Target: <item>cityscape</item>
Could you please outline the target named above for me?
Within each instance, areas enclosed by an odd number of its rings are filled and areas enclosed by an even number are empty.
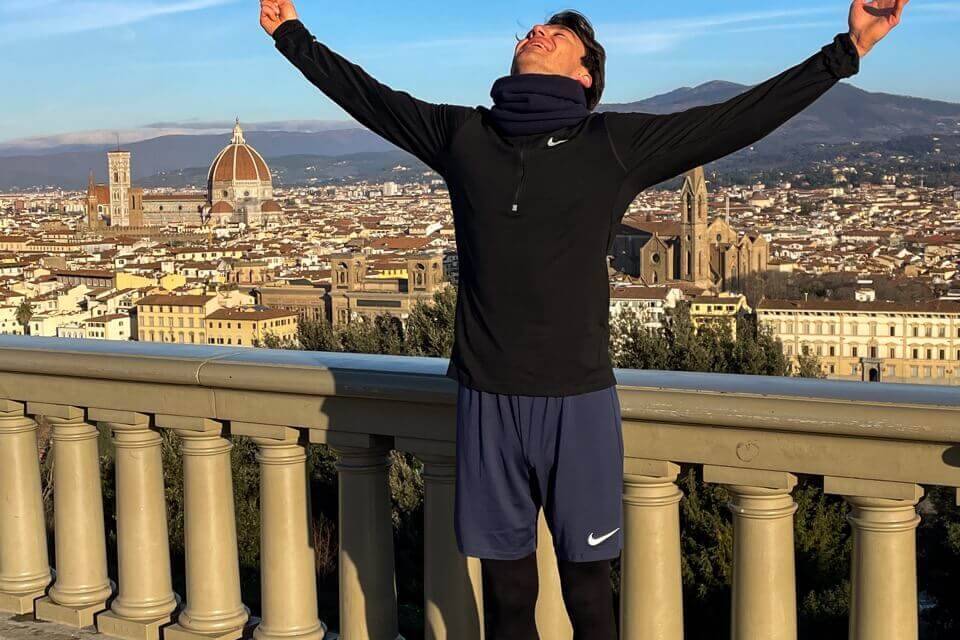
[[[327,184],[277,185],[265,158],[246,141],[240,119],[210,164],[205,183],[182,189],[139,187],[132,178],[136,155],[119,148],[104,152],[101,168],[109,180],[98,185],[91,170],[86,190],[36,189],[0,194],[0,334],[253,347],[270,334],[293,345],[300,321],[325,321],[335,328],[385,315],[405,323],[412,307],[458,281],[458,260],[449,194],[441,177],[427,168],[394,167],[395,180],[338,179]],[[620,223],[608,262],[612,317],[629,308],[649,330],[659,330],[677,303],[689,304],[693,319],[734,325],[745,314],[771,330],[788,358],[816,355],[824,378],[960,385],[960,185],[928,186],[922,174],[859,170],[840,155],[829,168],[832,184],[812,186],[810,174],[780,172],[779,179],[737,184],[699,166],[680,178],[679,188],[650,189],[637,197]],[[957,136],[930,136],[936,149],[956,172]],[[883,158],[876,160],[911,163],[909,154]]]
[[[957,2],[866,0],[817,5],[584,2],[547,17],[536,3],[322,3],[224,0],[16,1],[0,6],[0,72],[12,96],[0,106],[0,639],[237,640],[948,640],[960,633],[960,155],[960,94],[945,62],[956,59]]]

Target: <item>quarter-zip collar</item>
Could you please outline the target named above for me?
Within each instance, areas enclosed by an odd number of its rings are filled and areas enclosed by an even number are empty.
[[[549,133],[558,129],[578,124],[591,113],[587,106],[586,94],[582,85],[572,78],[553,74],[528,73],[503,76],[495,81],[490,94],[495,106],[489,111],[497,129],[504,135],[511,136]]]

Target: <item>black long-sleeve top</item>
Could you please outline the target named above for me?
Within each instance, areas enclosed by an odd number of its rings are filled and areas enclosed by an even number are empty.
[[[624,212],[640,191],[752,144],[798,114],[841,79],[859,72],[859,54],[847,33],[841,33],[808,59],[726,101],[666,115],[644,113],[594,112],[578,124],[542,135],[503,137],[494,127],[487,108],[428,103],[379,82],[359,67],[316,40],[298,19],[283,23],[273,34],[278,49],[305,77],[361,124],[423,161],[446,180],[453,210],[460,271],[455,324],[455,338],[447,375],[470,387],[497,393],[549,396],[579,394],[616,384],[609,355],[609,286],[606,260]]]

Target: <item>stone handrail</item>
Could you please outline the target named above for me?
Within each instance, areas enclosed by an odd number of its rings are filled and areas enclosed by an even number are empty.
[[[121,638],[238,638],[248,628],[260,639],[320,639],[327,632],[317,615],[313,560],[306,519],[305,448],[311,443],[327,443],[339,457],[340,633],[345,640],[394,640],[398,633],[387,471],[391,448],[415,454],[425,465],[425,626],[428,638],[480,640],[484,621],[478,563],[458,555],[452,528],[456,383],[445,377],[446,359],[0,336],[0,609],[81,627],[95,624],[103,635]],[[680,562],[678,463],[702,465],[704,480],[729,488],[735,535],[731,638],[789,640],[797,638],[792,492],[798,473],[824,477],[824,490],[849,501],[854,541],[850,635],[857,640],[901,640],[918,637],[915,532],[922,484],[960,487],[960,390],[952,388],[617,369],[625,454],[621,636],[631,640],[679,640],[683,637]],[[261,469],[262,618],[253,621],[241,600],[229,460],[230,435],[250,436],[258,444]],[[183,445],[187,585],[182,604],[171,586],[158,429],[175,430]],[[97,441],[98,427],[110,431],[115,445],[119,574],[115,585],[107,575]],[[539,626],[543,638],[569,638],[548,532],[541,518]],[[37,456],[36,416],[53,427],[56,552],[56,581],[48,565]]]

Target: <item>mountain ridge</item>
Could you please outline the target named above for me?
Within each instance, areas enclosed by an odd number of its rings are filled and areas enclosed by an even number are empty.
[[[960,133],[960,104],[937,100],[880,92],[869,92],[845,82],[839,82],[805,110],[763,139],[762,146],[780,153],[808,143],[882,142],[905,136]],[[290,121],[297,123],[298,131],[261,131],[254,122],[246,135],[247,140],[270,162],[271,158],[310,157],[334,157],[365,153],[402,154],[382,157],[382,163],[404,158],[409,166],[422,166],[419,162],[363,127],[347,127],[307,132],[312,122],[322,123],[330,121]],[[41,153],[16,153],[16,148],[7,146],[0,154],[0,189],[10,189],[52,186],[76,189],[85,186],[90,169],[98,181],[106,180],[106,152],[113,146],[101,144],[63,150],[53,148]],[[196,135],[179,133],[135,142],[124,146],[132,152],[133,176],[135,181],[182,170],[207,166],[229,141],[229,135],[204,133]],[[723,80],[712,80],[693,87],[682,87],[635,102],[602,104],[597,111],[643,112],[661,114],[724,101],[747,90],[751,86]],[[288,175],[306,175],[302,167],[287,166]],[[367,159],[356,166],[367,167],[378,164]],[[157,123],[172,126],[178,123]]]

